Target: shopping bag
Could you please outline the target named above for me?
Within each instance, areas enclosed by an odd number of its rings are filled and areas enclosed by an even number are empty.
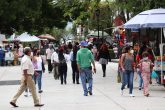
[[[118,72],[117,77],[117,83],[121,83],[121,79],[120,72]]]
[[[151,76],[153,78],[158,78],[158,76],[156,72],[154,71],[152,71]]]

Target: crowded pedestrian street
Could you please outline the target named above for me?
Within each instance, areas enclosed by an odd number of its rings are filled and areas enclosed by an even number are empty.
[[[138,81],[134,78],[134,84],[133,93],[135,97],[129,97],[127,86],[124,90],[123,96],[120,93],[121,83],[117,83],[117,71],[118,63],[113,61],[108,63],[106,73],[106,77],[103,77],[101,66],[97,61],[96,64],[96,74],[93,74],[93,95],[84,96],[82,86],[80,80],[80,84],[73,84],[72,79],[72,71],[70,62],[68,61],[67,84],[61,85],[60,80],[54,80],[53,73],[49,73],[47,69],[47,65],[45,65],[46,69],[45,74],[44,72],[42,81],[43,85],[43,92],[38,94],[40,103],[46,104],[42,107],[34,107],[33,104],[32,96],[25,97],[23,93],[17,102],[18,108],[12,107],[9,103],[11,99],[16,92],[19,86],[19,81],[21,77],[21,66],[12,66],[0,67],[0,110],[165,110],[164,101],[165,103],[165,89],[162,85],[158,85],[155,81],[155,79],[152,80],[152,84],[149,86],[150,90],[150,97],[143,97],[143,91],[138,89]]]

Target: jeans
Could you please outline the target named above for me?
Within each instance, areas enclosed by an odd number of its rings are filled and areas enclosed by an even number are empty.
[[[80,70],[80,75],[83,88],[84,92],[84,95],[87,95],[89,90],[92,94],[92,91],[93,80],[92,75],[92,70],[91,70],[88,68],[84,68]],[[87,80],[89,85],[87,90],[86,80]]]
[[[33,77],[35,84],[38,83],[38,90],[41,90],[42,84],[42,71],[36,71],[38,74],[38,76],[36,76],[34,75]]]
[[[128,84],[129,86],[129,94],[132,94],[133,88],[133,81],[134,75],[133,71],[127,70],[126,69],[123,73],[123,75],[122,79],[123,77],[121,89],[122,90],[126,87],[124,86]]]
[[[136,72],[138,73],[138,77],[139,81],[138,79],[139,84],[139,88],[142,88],[143,86],[143,81],[141,73],[141,71]]]

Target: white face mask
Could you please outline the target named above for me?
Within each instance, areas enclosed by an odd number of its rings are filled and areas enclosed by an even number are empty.
[[[132,50],[129,52],[133,54],[134,52],[134,50]]]
[[[145,57],[142,59],[147,60],[148,60],[148,57]]]

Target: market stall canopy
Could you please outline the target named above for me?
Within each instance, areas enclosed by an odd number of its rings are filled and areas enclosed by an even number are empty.
[[[92,32],[86,36],[89,38],[90,37],[98,37],[98,31],[94,31]],[[106,37],[110,35],[104,31],[99,31],[99,36],[102,37]]]
[[[37,36],[41,39],[47,39],[52,40],[56,40],[52,35],[46,34],[42,34],[44,35]]]
[[[6,40],[9,42],[20,41],[15,38],[17,38],[14,32],[13,35],[9,36],[11,37]]]
[[[134,17],[124,24],[124,28],[160,28],[165,27],[165,9],[163,8],[158,8],[160,9],[155,9],[144,11]]]
[[[25,33],[22,34],[15,39],[19,40],[21,42],[33,42],[41,40],[38,38],[39,37],[29,35],[26,31]]]
[[[159,44],[160,49],[161,63],[161,76],[164,76],[163,75],[163,59],[162,61],[163,57],[163,44],[164,46],[163,41],[164,43],[162,32],[163,34],[163,29],[165,26],[165,9],[161,8],[157,9],[148,10],[143,12],[142,12],[131,19],[126,23],[124,25],[125,28],[161,28],[161,44]],[[161,82],[163,78],[161,77]]]

